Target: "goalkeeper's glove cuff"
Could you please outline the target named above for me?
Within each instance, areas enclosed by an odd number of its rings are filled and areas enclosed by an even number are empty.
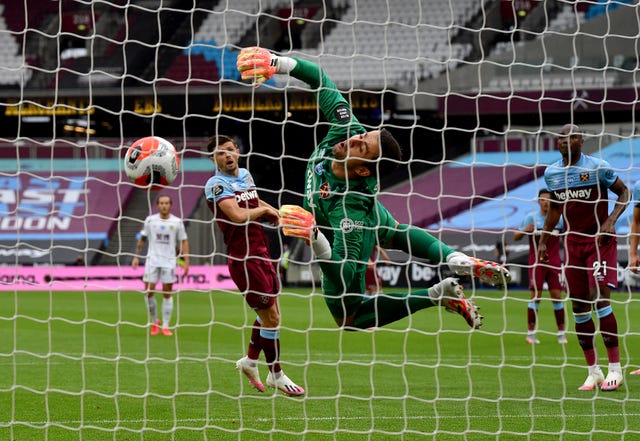
[[[272,54],[271,59],[271,65],[276,69],[276,73],[281,74],[288,74],[295,68],[297,64],[296,60],[290,57],[280,56],[276,56]]]
[[[332,254],[331,250],[331,246],[328,240],[324,234],[315,227],[310,240],[310,245],[315,255],[319,259],[330,259]]]

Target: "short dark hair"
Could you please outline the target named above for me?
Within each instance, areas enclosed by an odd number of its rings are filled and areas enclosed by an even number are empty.
[[[160,201],[160,199],[164,198],[168,198],[169,200],[169,202],[172,206],[173,201],[171,196],[167,194],[159,194],[156,198],[156,205],[158,205]]]
[[[380,159],[377,163],[370,164],[369,168],[373,175],[386,176],[394,172],[399,166],[403,156],[402,154],[402,150],[398,142],[390,132],[386,128],[381,128],[379,134]]]
[[[548,189],[544,188],[543,188],[539,190],[538,194],[538,198],[544,193],[546,193],[551,194],[551,193]]]
[[[239,148],[238,143],[232,138],[228,136],[224,135],[216,135],[210,137],[207,145],[207,149],[209,153],[213,153],[216,148],[217,147],[230,141],[236,148]]]
[[[582,133],[580,129],[577,125],[569,123],[570,124],[565,124],[560,130],[558,137],[563,138],[568,136],[573,137],[582,138]]]

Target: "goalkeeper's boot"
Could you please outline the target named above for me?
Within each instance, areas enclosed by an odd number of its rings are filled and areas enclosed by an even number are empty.
[[[458,283],[458,279],[451,277],[445,279],[430,288],[430,293],[431,297],[436,299],[440,305],[444,306],[447,311],[460,314],[472,328],[479,328],[482,324],[483,317],[478,312],[479,308],[470,300],[465,297],[462,286]]]
[[[165,336],[173,336],[173,334],[171,330],[167,327],[163,327],[162,330],[162,334]]]
[[[484,260],[469,256],[460,252],[454,252],[447,257],[447,263],[450,269],[458,275],[472,275],[478,278],[485,283],[495,286],[504,286],[511,282],[512,276],[507,268],[495,262]]]
[[[153,335],[158,335],[158,334],[160,330],[161,324],[160,320],[155,321],[157,322],[152,323],[151,328],[150,334]]]
[[[630,375],[640,375],[640,369],[636,370],[635,370],[631,372],[630,371]]]
[[[605,382],[605,378],[600,368],[596,368],[596,369],[589,373],[584,383],[578,390],[583,391],[589,391],[594,390]]]
[[[296,384],[291,380],[287,376],[283,371],[280,371],[280,375],[278,378],[271,372],[269,372],[266,382],[269,387],[279,390],[285,394],[291,396],[300,396],[304,394],[305,390],[301,387]]]
[[[236,368],[247,377],[253,387],[259,391],[264,393],[265,388],[262,382],[261,382],[257,365],[257,362],[251,360],[246,356],[236,362]]]
[[[623,384],[624,380],[622,373],[619,371],[610,369],[605,379],[601,386],[601,391],[612,391],[616,390]]]

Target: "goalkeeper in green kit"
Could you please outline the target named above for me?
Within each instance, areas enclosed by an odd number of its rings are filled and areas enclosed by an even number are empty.
[[[474,258],[455,251],[422,229],[397,222],[383,205],[376,200],[380,177],[391,173],[402,161],[400,145],[386,129],[367,131],[352,114],[351,107],[325,72],[315,63],[298,58],[277,56],[262,48],[250,47],[242,50],[236,63],[243,80],[252,81],[256,87],[276,74],[287,74],[306,83],[317,92],[318,106],[331,125],[328,133],[310,157],[306,173],[304,207],[286,205],[279,208],[284,235],[305,239],[309,243],[323,274],[322,288],[325,301],[338,326],[351,330],[383,326],[401,319],[417,311],[434,306],[444,306],[447,310],[461,314],[472,328],[479,328],[483,322],[477,306],[465,296],[457,278],[449,277],[427,289],[419,289],[404,293],[387,293],[372,297],[365,296],[365,276],[368,260],[375,246],[402,250],[413,256],[436,262],[445,261],[453,272],[460,275],[473,275],[492,285],[506,285],[511,279],[510,271],[496,263]]]

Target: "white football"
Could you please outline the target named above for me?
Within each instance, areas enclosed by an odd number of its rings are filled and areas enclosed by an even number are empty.
[[[150,136],[138,140],[131,144],[125,155],[124,162],[124,167],[125,173],[129,180],[137,185],[145,187],[151,186],[152,189],[155,190],[172,183],[177,176],[180,165],[179,157],[175,148],[172,143],[163,138],[155,136]]]

